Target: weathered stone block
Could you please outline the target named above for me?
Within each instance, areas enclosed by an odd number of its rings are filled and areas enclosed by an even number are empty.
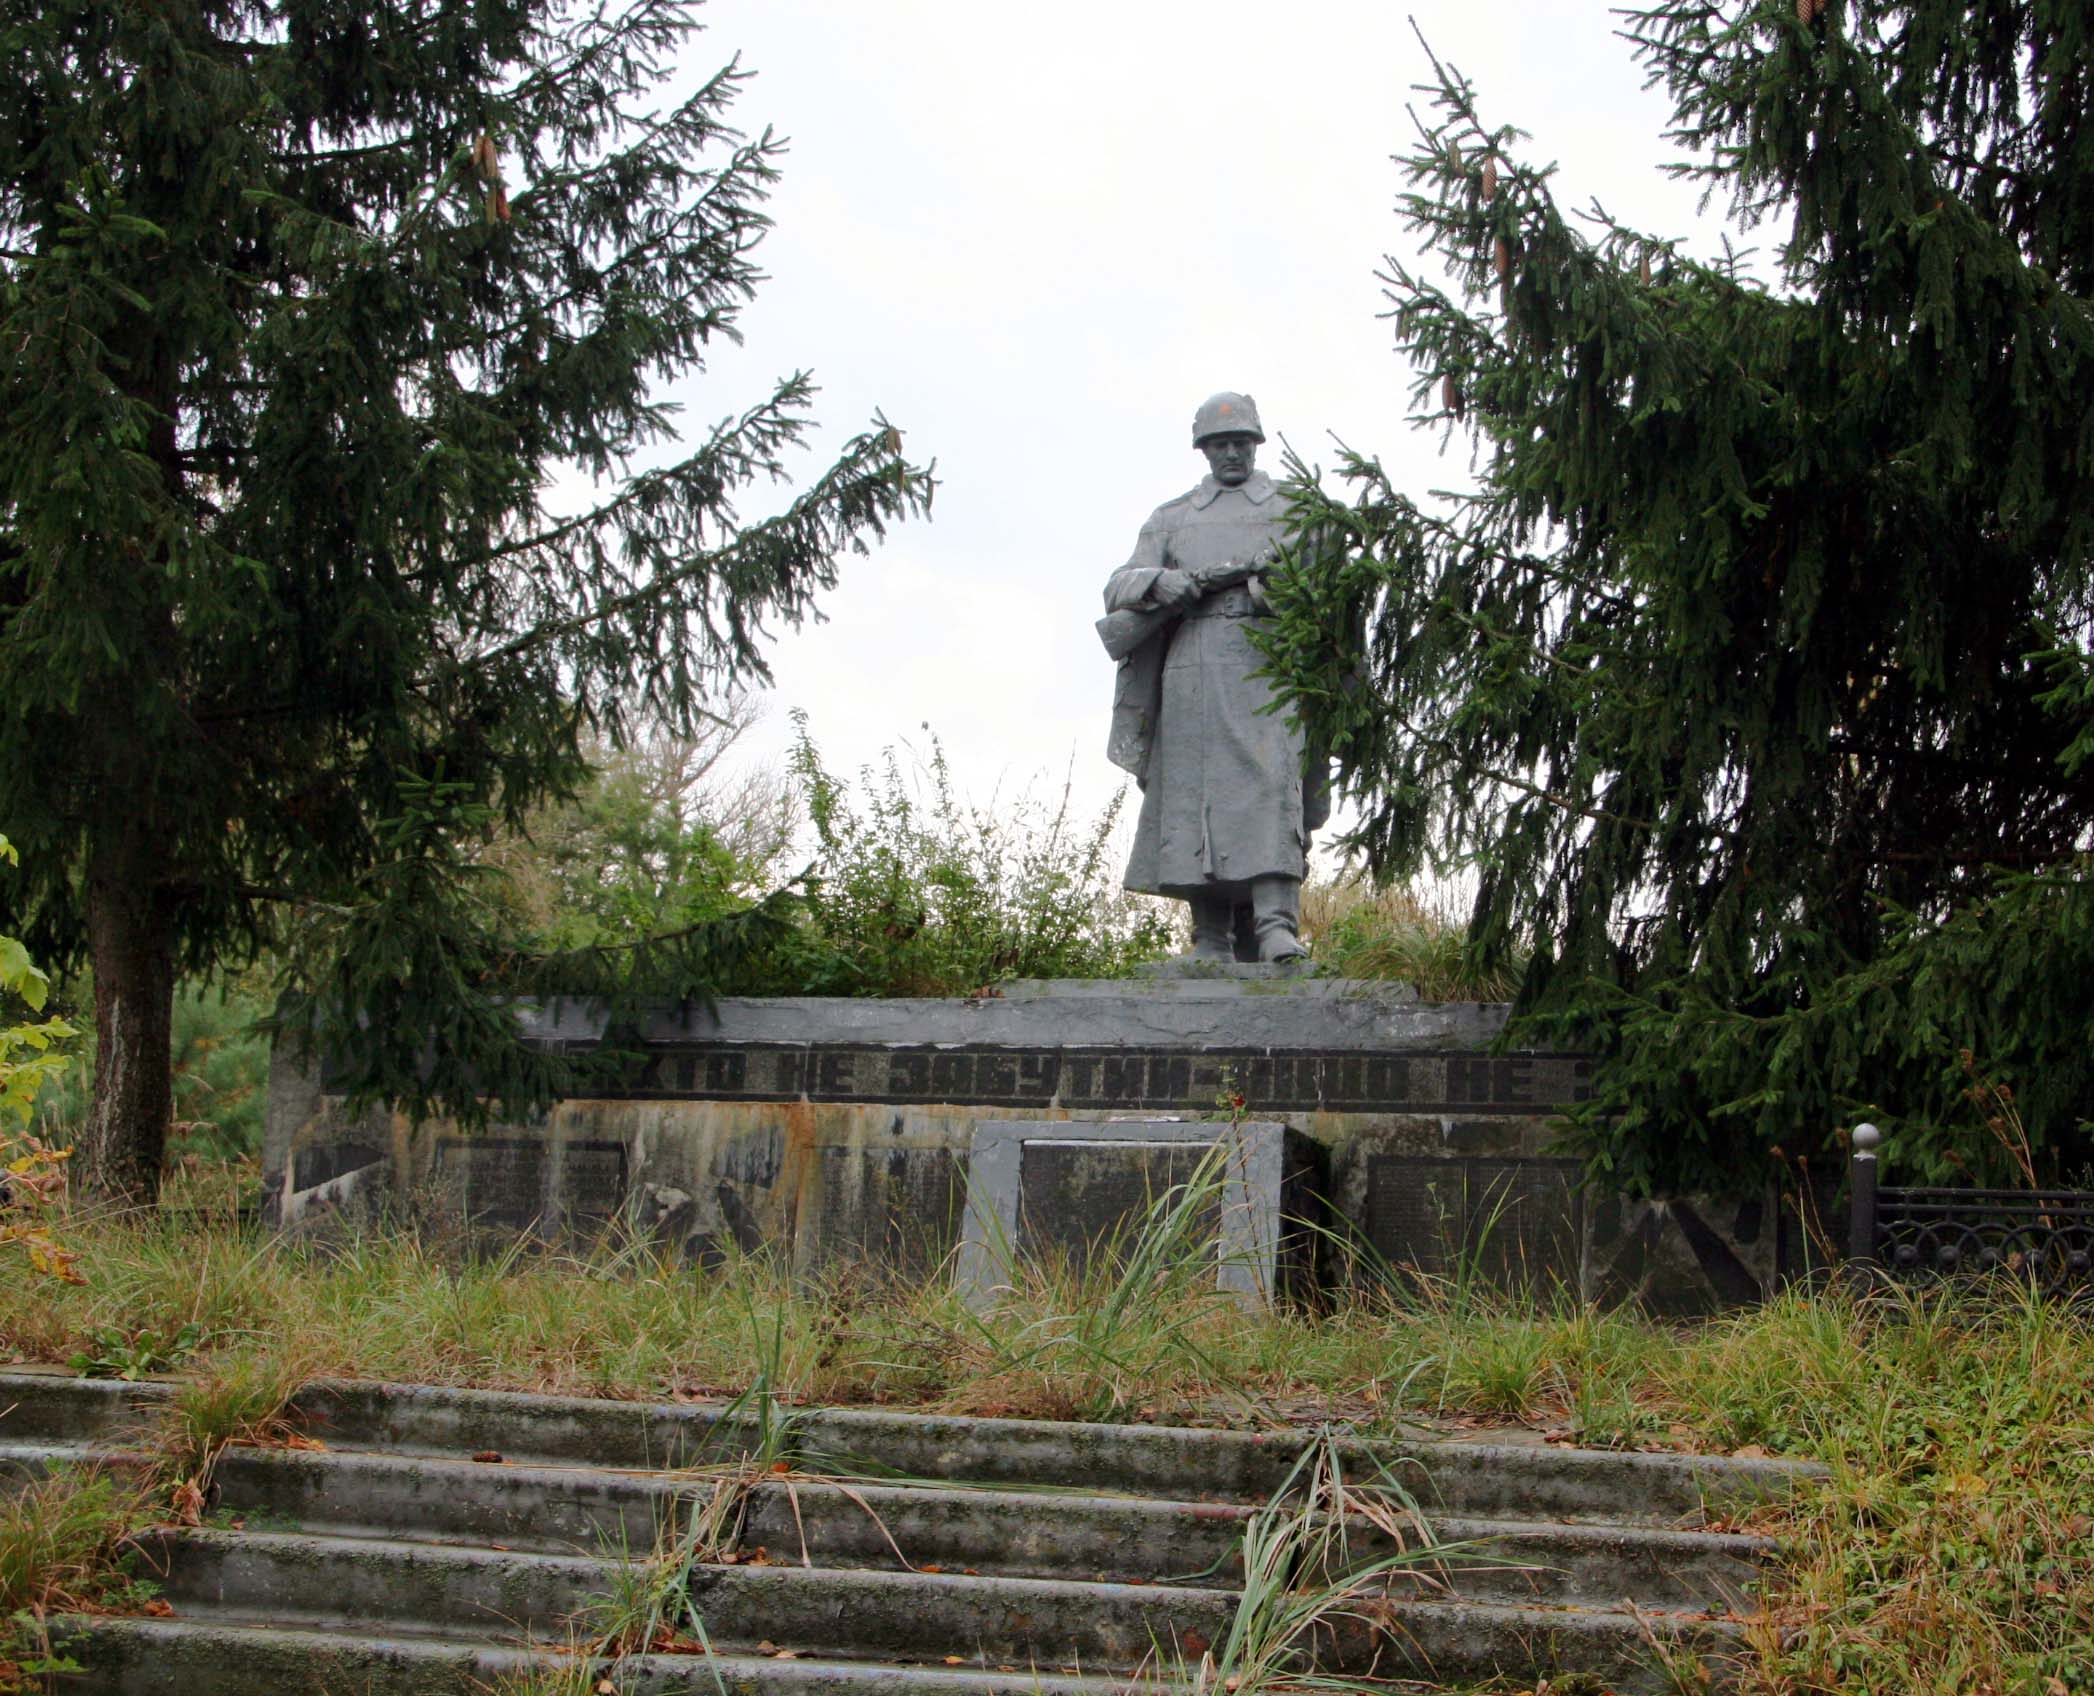
[[[1359,1222],[1360,1235],[1379,1257],[1395,1270],[1433,1277],[1475,1277],[1500,1288],[1538,1290],[1560,1287],[1575,1293],[1583,1288],[1584,1211],[1575,1162],[1548,1158],[1496,1159],[1376,1155],[1369,1158],[1366,1204]]]
[[[970,1155],[966,1219],[956,1267],[957,1284],[970,1301],[985,1302],[1014,1276],[1014,1265],[1054,1255],[1078,1264],[1124,1247],[1155,1199],[1185,1183],[1211,1159],[1219,1160],[1218,1191],[1205,1206],[1212,1222],[1217,1287],[1259,1304],[1296,1291],[1305,1280],[1305,1220],[1314,1190],[1315,1147],[1277,1122],[1152,1120],[1062,1121],[984,1121],[975,1126]]]
[[[628,1156],[619,1142],[494,1135],[452,1136],[440,1139],[435,1149],[435,1177],[446,1207],[472,1231],[586,1239],[597,1236],[625,1213]]]

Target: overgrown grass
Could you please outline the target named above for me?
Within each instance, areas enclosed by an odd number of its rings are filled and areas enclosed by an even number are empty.
[[[1332,974],[1345,978],[1399,980],[1413,985],[1427,1001],[1501,1001],[1510,999],[1517,988],[1525,960],[1513,959],[1485,966],[1468,947],[1465,921],[1444,902],[1422,897],[1408,888],[1377,889],[1361,878],[1345,878],[1330,882],[1310,882],[1302,891],[1302,934],[1317,962]]]
[[[151,1587],[137,1575],[125,1541],[130,1531],[148,1517],[150,1485],[137,1479],[89,1470],[61,1470],[44,1479],[0,1491],[0,1693],[39,1688],[45,1678],[77,1669],[52,1646],[44,1624],[50,1614],[138,1607],[151,1599]]]
[[[77,1586],[96,1564],[114,1516],[103,1511],[115,1501],[119,1487],[113,1478],[62,1474],[23,1487],[0,1505],[0,1616],[45,1605],[54,1598],[76,1596],[68,1582]]]
[[[1713,1443],[1750,1443],[1822,1457],[1833,1469],[1827,1484],[1804,1492],[1787,1524],[1783,1587],[1759,1629],[1763,1659],[1750,1688],[1764,1692],[1907,1691],[2053,1695],[2094,1689],[2094,1315],[2004,1283],[1979,1292],[1929,1291],[1785,1298],[1761,1312],[1711,1326],[1700,1346],[1680,1355],[1669,1387]]]
[[[141,1528],[161,1524],[198,1524],[205,1514],[216,1459],[229,1443],[295,1440],[281,1418],[287,1400],[306,1376],[289,1357],[232,1348],[179,1388],[171,1405],[133,1435],[134,1460],[118,1469],[60,1467],[34,1482],[0,1477],[0,1696],[53,1689],[52,1681],[81,1670],[52,1640],[46,1624],[54,1614],[166,1612],[134,1539]]]
[[[1769,1696],[1851,1690],[2073,1693],[2094,1688],[2094,1316],[2009,1286],[1974,1292],[1794,1292],[1747,1312],[1686,1326],[1549,1299],[1508,1300],[1472,1280],[1396,1282],[1336,1297],[1323,1312],[1251,1314],[1183,1287],[1183,1254],[1094,1256],[1088,1268],[1021,1275],[990,1314],[971,1314],[943,1278],[853,1272],[800,1280],[760,1255],[701,1270],[635,1246],[580,1255],[461,1260],[412,1235],[375,1234],[326,1252],[211,1230],[85,1224],[66,1228],[87,1280],[79,1287],[0,1287],[0,1349],[19,1359],[62,1362],[100,1331],[165,1336],[200,1327],[195,1368],[217,1384],[187,1399],[197,1458],[230,1435],[262,1428],[299,1376],[341,1374],[647,1398],[756,1396],[787,1445],[792,1403],[871,1402],[990,1414],[1268,1424],[1341,1420],[1372,1433],[1427,1423],[1525,1422],[1586,1443],[1819,1457],[1831,1472],[1770,1525],[1789,1541],[1748,1688]]]

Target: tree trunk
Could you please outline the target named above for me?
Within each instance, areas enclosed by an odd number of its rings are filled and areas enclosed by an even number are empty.
[[[174,983],[172,927],[155,884],[156,860],[140,832],[130,832],[90,862],[86,890],[90,956],[93,968],[97,1043],[94,1097],[72,1164],[73,1183],[80,1194],[105,1205],[151,1208],[157,1201],[166,1136],[172,1113],[172,1007]]]

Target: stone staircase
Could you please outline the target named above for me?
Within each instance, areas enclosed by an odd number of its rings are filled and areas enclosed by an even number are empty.
[[[624,1591],[744,1455],[731,1537],[712,1541],[684,1580],[708,1656],[685,1619],[673,1653],[632,1653],[604,1671],[617,1693],[932,1692],[1096,1696],[1191,1665],[1227,1639],[1239,1602],[1243,1529],[1301,1460],[1305,1437],[829,1410],[792,1412],[782,1449],[741,1412],[366,1383],[314,1383],[291,1406],[294,1427],[325,1447],[232,1447],[220,1458],[207,1525],[151,1533],[143,1551],[172,1615],[68,1620],[63,1633],[88,1672],[62,1688],[136,1696],[235,1696],[322,1691],[351,1696],[466,1696],[546,1660],[548,1648],[591,1638],[590,1603]],[[1672,1689],[1660,1661],[1699,1656],[1720,1683],[1747,1650],[1740,1623],[1770,1544],[1720,1527],[1791,1486],[1804,1469],[1789,1463],[1641,1455],[1483,1442],[1339,1445],[1352,1482],[1381,1467],[1422,1504],[1442,1551],[1390,1573],[1315,1642],[1321,1671],[1445,1684],[1591,1674],[1621,1693]],[[21,1477],[60,1463],[138,1453],[172,1387],[0,1372],[0,1469]],[[1377,1531],[1347,1551],[1365,1560],[1394,1550]]]

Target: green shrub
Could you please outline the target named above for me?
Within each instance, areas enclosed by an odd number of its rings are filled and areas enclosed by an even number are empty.
[[[965,994],[1016,977],[1115,977],[1171,948],[1173,929],[1166,907],[1120,889],[1114,839],[1125,791],[1087,825],[1073,815],[1068,785],[1049,803],[1030,792],[978,807],[959,800],[943,749],[933,736],[929,756],[912,778],[891,746],[880,769],[863,771],[856,796],[824,767],[803,714],[797,714],[791,771],[818,843],[805,924],[797,945],[777,962],[779,976],[797,993],[864,996]]]
[[[519,947],[543,953],[616,945],[705,923],[746,906],[780,879],[797,820],[785,777],[774,770],[730,771],[727,764],[761,714],[744,698],[734,698],[717,724],[697,736],[652,735],[627,748],[595,746],[589,778],[570,798],[533,807],[519,828],[498,830],[476,858],[501,873],[499,905]]]
[[[499,872],[505,921],[527,952],[618,948],[743,912],[785,878],[797,830],[812,829],[812,856],[793,923],[781,941],[739,956],[715,990],[725,994],[962,995],[1016,976],[1115,976],[1172,944],[1168,909],[1120,890],[1114,838],[1121,802],[1087,823],[1073,816],[1067,788],[1049,805],[1030,793],[977,808],[960,800],[944,753],[933,737],[929,760],[913,772],[891,747],[879,769],[864,772],[855,790],[826,769],[801,713],[787,771],[724,776],[724,759],[756,717],[746,703],[733,703],[711,739],[657,739],[625,751],[604,750],[591,780],[569,801],[538,807],[519,830],[498,832],[478,859]]]

